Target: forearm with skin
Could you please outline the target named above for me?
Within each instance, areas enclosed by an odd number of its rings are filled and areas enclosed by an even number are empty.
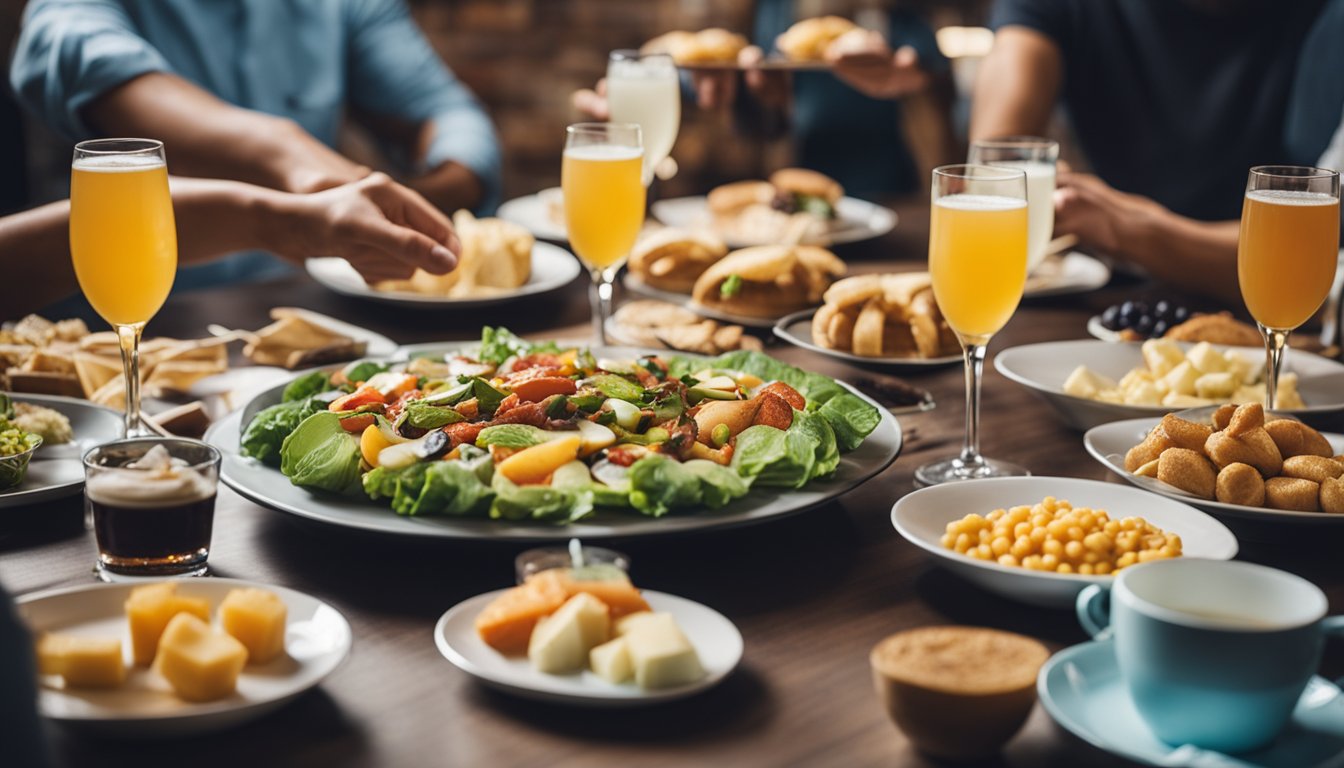
[[[472,209],[479,205],[484,195],[484,187],[474,173],[463,165],[453,162],[445,162],[424,174],[405,181],[406,185],[418,192],[440,210],[450,214],[459,209]]]
[[[65,297],[76,291],[78,287],[69,250],[69,201],[59,201],[22,213],[0,218],[0,254],[4,254],[5,279],[0,281],[0,304],[6,317],[16,318]]]
[[[1156,205],[1152,210],[1130,220],[1121,234],[1119,256],[1141,266],[1154,278],[1189,292],[1214,297],[1229,306],[1239,306],[1242,302],[1237,271],[1238,221],[1203,222],[1178,215]]]

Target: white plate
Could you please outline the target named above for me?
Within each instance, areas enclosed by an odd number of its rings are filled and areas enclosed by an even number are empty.
[[[424,308],[429,307],[467,309],[503,303],[556,290],[567,285],[580,274],[581,268],[575,257],[563,248],[544,242],[538,242],[533,245],[531,274],[527,283],[517,289],[497,294],[469,297],[453,297],[435,296],[403,291],[378,291],[369,286],[354,268],[342,258],[320,258],[306,260],[306,270],[317,282],[338,293],[404,307]]]
[[[696,650],[706,673],[699,681],[672,688],[644,690],[633,683],[613,684],[586,670],[578,674],[556,675],[536,671],[526,657],[508,657],[485,644],[478,635],[473,622],[487,604],[507,590],[499,590],[464,600],[441,616],[434,629],[435,643],[441,653],[458,668],[485,684],[525,698],[586,706],[617,707],[645,705],[687,697],[716,685],[739,664],[743,651],[743,639],[733,623],[717,611],[694,601],[663,593],[645,590],[641,593],[654,611],[670,613]]]
[[[932,358],[902,357],[868,357],[857,355],[851,352],[823,347],[814,343],[812,332],[812,320],[815,310],[805,310],[785,317],[775,324],[773,331],[776,336],[793,345],[844,361],[868,365],[898,368],[924,368],[945,366],[962,362],[963,358],[961,354]]]
[[[652,287],[627,270],[622,276],[624,286],[627,290],[683,307],[703,317],[753,328],[768,329],[775,325],[778,319],[734,314],[704,306],[692,300],[690,295]]]
[[[286,655],[265,664],[245,667],[234,694],[215,702],[193,703],[178,699],[164,679],[146,668],[132,667],[125,684],[113,689],[64,689],[58,677],[45,676],[40,679],[39,706],[42,715],[65,724],[120,737],[173,737],[228,728],[268,713],[321,682],[347,657],[352,640],[350,625],[337,610],[320,600],[287,588],[238,580],[212,577],[178,581],[180,594],[208,598],[213,612],[231,588],[257,587],[276,593],[287,606]],[[135,584],[87,584],[17,597],[18,612],[35,634],[50,630],[77,635],[121,638],[129,665],[130,645],[123,604]]]
[[[891,231],[897,225],[897,214],[889,209],[866,201],[844,196],[836,205],[837,218],[827,233],[827,244],[840,244],[861,241],[879,237]],[[702,228],[712,229],[712,220],[708,210],[706,196],[691,196],[656,201],[651,206],[651,214],[665,225],[693,229]],[[728,247],[737,248],[768,243],[741,241],[726,238]]]
[[[754,490],[720,509],[674,514],[655,519],[633,512],[600,511],[586,520],[563,526],[551,523],[448,516],[404,516],[396,514],[383,501],[375,502],[361,496],[340,496],[296,487],[279,471],[238,454],[241,425],[261,409],[277,402],[284,386],[274,387],[212,426],[204,438],[219,449],[223,456],[220,478],[225,485],[258,504],[307,519],[348,528],[415,537],[533,541],[666,535],[756,523],[809,509],[836,498],[885,469],[898,457],[903,440],[900,424],[887,409],[843,382],[838,383],[879,410],[880,424],[856,450],[842,455],[836,474],[828,480],[814,480],[800,490],[772,489]],[[402,353],[457,352],[478,348],[478,342],[448,342],[404,347]],[[667,352],[623,347],[593,348],[594,355],[618,358]]]
[[[1106,403],[1064,394],[1063,383],[1076,367],[1081,365],[1117,381],[1132,369],[1144,366],[1140,343],[1117,343],[1085,339],[1024,345],[1003,350],[995,356],[994,367],[1004,376],[1037,392],[1054,409],[1065,424],[1082,431],[1109,421],[1166,414],[1187,407],[1143,406]],[[1298,374],[1298,388],[1308,406],[1301,409],[1285,409],[1284,413],[1292,415],[1309,424],[1344,410],[1344,364],[1300,350],[1289,350],[1285,356],[1283,371]],[[1214,346],[1221,351],[1234,350],[1258,364],[1265,357],[1263,348]],[[1189,349],[1194,344],[1178,342],[1182,349]]]
[[[497,208],[497,215],[505,220],[522,226],[538,238],[559,242],[567,242],[567,233],[565,225],[552,219],[548,212],[548,198],[553,197],[563,201],[563,191],[558,187],[552,187],[536,193],[504,202]]]
[[[25,505],[80,493],[84,482],[83,454],[94,446],[118,439],[124,434],[124,418],[121,413],[80,399],[35,394],[13,393],[9,396],[15,402],[29,403],[55,409],[70,420],[74,440],[65,444],[43,444],[32,456],[24,479],[18,486],[0,491],[0,509]]]
[[[1024,287],[1024,298],[1039,298],[1088,292],[1105,286],[1110,281],[1111,271],[1103,262],[1079,251],[1070,251],[1061,257],[1048,259],[1029,276]]]
[[[1344,516],[1322,512],[1306,512],[1239,505],[1201,499],[1154,478],[1140,477],[1124,470],[1124,457],[1128,450],[1143,441],[1152,428],[1161,421],[1157,417],[1113,422],[1094,427],[1084,434],[1084,446],[1092,457],[1118,475],[1139,488],[1193,505],[1214,515],[1275,521],[1327,524],[1344,524]],[[1344,453],[1344,435],[1322,432],[1323,436],[1329,441],[1336,454]]]
[[[1104,510],[1114,520],[1137,515],[1158,527],[1181,536],[1184,556],[1226,560],[1233,558],[1239,549],[1235,536],[1219,521],[1183,502],[1156,498],[1140,490],[1116,484],[1073,478],[1051,477],[1008,477],[956,482],[919,489],[901,498],[890,513],[894,527],[908,540],[935,556],[940,564],[984,589],[1025,603],[1060,608],[1071,607],[1078,593],[1090,583],[1110,584],[1111,577],[1040,572],[974,559],[941,546],[947,524],[970,514],[986,515],[996,509],[1038,504],[1047,496],[1069,501],[1073,506]]]

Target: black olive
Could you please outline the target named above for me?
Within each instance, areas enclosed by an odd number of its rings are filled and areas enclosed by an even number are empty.
[[[1138,334],[1146,336],[1153,330],[1154,322],[1152,316],[1145,314],[1138,317],[1137,321],[1134,323],[1133,328]]]
[[[1153,325],[1151,333],[1153,337],[1159,337],[1164,336],[1169,328],[1169,324],[1167,320],[1163,319],[1158,319]]]
[[[1155,305],[1153,309],[1153,314],[1155,318],[1160,319],[1167,318],[1173,306],[1167,300],[1160,300]]]
[[[1178,324],[1183,322],[1189,318],[1190,313],[1188,308],[1182,305],[1175,308],[1172,315],[1172,319],[1174,323]]]
[[[429,434],[418,448],[416,452],[421,459],[429,459],[438,458],[449,451],[451,444],[449,436],[441,430],[435,430]]]
[[[1140,313],[1138,307],[1134,301],[1126,301],[1119,306],[1118,318],[1120,322],[1120,327],[1131,326]]]
[[[1119,318],[1119,307],[1115,305],[1111,305],[1105,309],[1101,316],[1101,322],[1102,326],[1109,330],[1118,330],[1119,326],[1118,320]]]

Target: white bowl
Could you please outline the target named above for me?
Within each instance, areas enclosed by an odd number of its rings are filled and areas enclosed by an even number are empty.
[[[1235,536],[1221,523],[1192,506],[1126,486],[1084,479],[1055,477],[1009,477],[956,482],[916,490],[900,499],[892,509],[892,524],[901,535],[937,558],[939,564],[982,588],[1020,602],[1054,608],[1071,608],[1078,593],[1089,584],[1109,584],[1112,577],[1049,573],[974,559],[944,547],[941,543],[947,524],[970,514],[985,515],[996,509],[1038,503],[1048,496],[1068,501],[1075,506],[1103,510],[1114,520],[1138,515],[1157,527],[1182,537],[1183,556],[1225,560],[1232,559],[1239,549]]]
[[[1134,368],[1144,367],[1140,343],[1118,343],[1087,339],[1033,344],[1004,349],[995,356],[994,367],[1004,376],[1035,391],[1054,409],[1066,425],[1082,430],[1117,420],[1159,416],[1188,407],[1142,406],[1107,403],[1064,394],[1063,387],[1065,381],[1079,364],[1117,381]],[[1285,356],[1283,371],[1298,374],[1298,388],[1308,407],[1282,410],[1316,427],[1327,417],[1344,411],[1344,364],[1304,351],[1290,349]],[[1253,360],[1264,359],[1263,348],[1213,346],[1221,351],[1235,350]],[[1178,342],[1184,350],[1193,344]]]

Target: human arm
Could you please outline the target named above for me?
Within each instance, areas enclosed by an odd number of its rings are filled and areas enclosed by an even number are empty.
[[[1141,267],[1153,278],[1191,292],[1211,296],[1233,305],[1241,301],[1236,266],[1239,221],[1203,222],[1178,215],[1151,199],[1118,191],[1091,174],[1061,173],[1057,181],[1055,235],[1075,234],[1082,245]]]
[[[972,101],[970,132],[970,140],[1015,135],[1044,135],[1063,81],[1063,57],[1059,45],[1045,34],[1025,26],[1009,25],[996,31],[991,53],[980,63]]]
[[[355,115],[411,167],[405,182],[445,212],[464,207],[489,211],[498,201],[501,182],[501,154],[491,121],[472,92],[454,76],[428,42],[400,0],[378,0],[374,2],[347,3],[345,29],[349,30],[348,91]]]
[[[315,256],[339,256],[347,259],[368,281],[407,278],[416,266],[439,275],[455,267],[460,246],[448,220],[418,195],[377,173],[358,182],[311,194],[290,194],[233,181],[173,178],[171,182],[178,236],[178,257],[182,264],[200,263],[221,254],[248,249],[267,249],[296,264]],[[0,253],[10,255],[3,263],[5,279],[0,282],[0,303],[11,316],[33,311],[79,290],[69,254],[69,202],[62,201],[0,219]]]

